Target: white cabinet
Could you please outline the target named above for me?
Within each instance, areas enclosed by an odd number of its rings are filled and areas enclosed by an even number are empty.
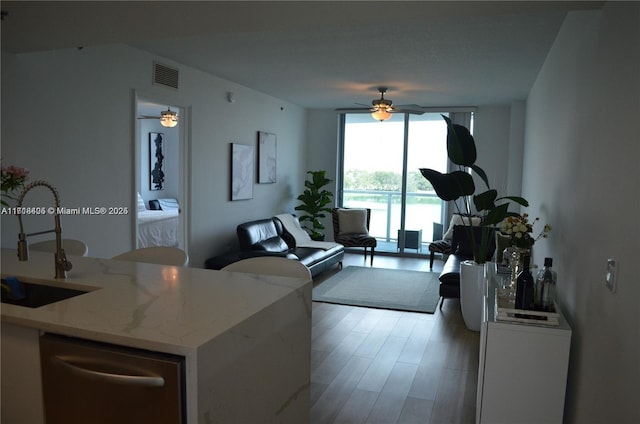
[[[559,326],[545,326],[496,321],[495,316],[495,275],[489,275],[487,296],[485,296],[481,333],[476,418],[476,423],[562,423],[571,336],[571,329],[561,314]]]

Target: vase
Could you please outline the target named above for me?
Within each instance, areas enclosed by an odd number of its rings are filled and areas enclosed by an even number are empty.
[[[485,264],[479,264],[474,261],[467,260],[460,263],[460,300],[462,313],[465,324],[468,329],[474,331],[480,331],[481,323],[485,281]]]
[[[515,288],[515,286],[518,274],[522,271],[523,265],[523,260],[524,256],[531,256],[531,249],[514,246],[510,246],[505,248],[503,254],[503,261],[508,265],[511,270],[511,274],[510,279],[512,288]]]

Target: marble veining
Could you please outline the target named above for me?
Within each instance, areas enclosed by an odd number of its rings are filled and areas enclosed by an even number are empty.
[[[95,258],[73,257],[74,266],[65,281],[55,280],[51,274],[51,253],[32,251],[28,262],[18,262],[14,249],[2,249],[1,275],[12,275],[37,279],[51,285],[69,285],[93,288],[90,293],[35,309],[2,304],[2,321],[53,332],[170,353],[185,354],[202,345],[290,293],[294,293],[304,301],[301,289],[309,282],[302,279],[157,265]]]

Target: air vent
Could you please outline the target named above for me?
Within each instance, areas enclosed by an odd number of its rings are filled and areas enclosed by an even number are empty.
[[[178,89],[179,72],[178,69],[172,68],[168,66],[155,62],[154,61],[153,76],[153,84],[169,87],[174,89]]]

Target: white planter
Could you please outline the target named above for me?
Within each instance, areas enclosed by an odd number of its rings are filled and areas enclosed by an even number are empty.
[[[480,331],[481,325],[485,275],[485,264],[478,264],[471,260],[461,262],[460,269],[460,300],[462,313],[465,324],[467,328],[473,331]]]

